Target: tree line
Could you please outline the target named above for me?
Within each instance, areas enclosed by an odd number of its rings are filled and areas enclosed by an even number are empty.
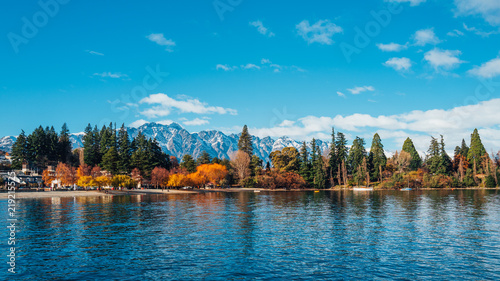
[[[96,126],[87,125],[83,138],[83,148],[72,151],[68,128],[65,123],[58,135],[53,128],[39,126],[27,137],[23,130],[12,148],[13,168],[18,170],[23,162],[44,169],[49,165],[57,166],[57,171],[43,171],[47,183],[55,179],[64,179],[64,183],[77,183],[82,186],[103,186],[113,183],[123,187],[145,182],[157,187],[203,186],[209,183],[221,186],[238,185],[248,187],[277,188],[308,188],[323,189],[338,186],[378,186],[382,188],[419,187],[455,187],[482,186],[493,187],[498,185],[500,154],[489,156],[482,143],[477,128],[471,135],[470,146],[463,140],[460,146],[456,146],[453,159],[446,153],[444,137],[437,138],[431,137],[429,148],[424,158],[420,156],[410,138],[405,139],[402,149],[389,158],[387,157],[379,134],[374,134],[369,151],[365,148],[366,144],[364,138],[356,137],[349,146],[345,135],[332,129],[330,146],[325,152],[321,150],[314,138],[309,144],[304,141],[298,149],[294,147],[286,147],[270,154],[270,162],[265,163],[253,153],[252,137],[245,124],[238,141],[238,150],[227,159],[212,158],[205,150],[196,160],[190,155],[184,155],[180,163],[175,156],[170,156],[163,152],[155,138],[149,139],[140,132],[134,137],[130,137],[124,124],[118,129],[112,123],[100,129]]]

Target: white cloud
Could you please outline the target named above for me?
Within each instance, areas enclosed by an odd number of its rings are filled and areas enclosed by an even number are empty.
[[[485,21],[494,26],[500,26],[500,1],[496,0],[455,0],[454,2],[456,6],[456,15],[479,15],[484,18]]]
[[[237,68],[236,66],[228,66],[227,64],[225,65],[221,64],[217,64],[216,66],[216,70],[232,71],[233,70]]]
[[[85,50],[85,52],[86,52],[93,55],[104,56],[104,54],[102,53],[90,50]]]
[[[209,121],[207,119],[195,118],[196,119],[184,121],[182,122],[184,125],[191,126],[197,126],[209,124]]]
[[[258,66],[254,64],[248,63],[250,64],[247,64],[241,67],[244,69],[256,69],[260,70],[261,68]]]
[[[346,89],[352,94],[356,95],[366,91],[375,91],[374,87],[372,86],[365,86],[359,87],[357,86],[352,89]]]
[[[304,20],[296,25],[297,32],[308,44],[317,43],[329,45],[333,44],[334,42],[332,39],[333,35],[337,33],[342,33],[343,29],[335,24],[330,22],[329,20],[320,20],[315,23],[311,26],[308,20]]]
[[[94,73],[93,76],[97,76],[105,78],[127,78],[128,76],[128,75],[120,73],[104,72],[100,73]]]
[[[137,120],[129,124],[128,127],[138,128],[139,127],[145,124],[151,123],[150,122],[143,119],[139,119],[141,120]]]
[[[289,120],[285,120],[277,126],[282,127],[289,127],[294,125],[295,123],[295,121]]]
[[[237,115],[237,111],[233,109],[216,106],[209,106],[205,103],[202,102],[197,99],[177,100],[172,98],[167,95],[162,93],[154,94],[140,100],[139,103],[144,104],[156,105],[141,112],[142,115],[152,118],[167,116],[171,113],[172,109],[176,109],[183,113],[210,114],[216,113],[219,114],[226,114]]]
[[[163,46],[167,46],[166,51],[171,52],[173,52],[172,47],[176,46],[176,44],[173,40],[165,38],[163,33],[154,33],[147,36],[145,37],[147,38],[151,41],[157,43],[157,44]]]
[[[273,37],[276,35],[272,32],[267,28],[266,28],[260,20],[256,20],[258,21],[250,22],[249,24],[257,28],[258,32],[265,36],[269,37]]]
[[[486,32],[475,27],[470,27],[463,23],[463,26],[466,31],[475,33],[475,34],[480,36],[483,37],[488,37],[491,35],[500,33],[498,31],[494,31]]]
[[[268,59],[263,59],[265,58],[261,59],[261,64],[269,64],[272,62]]]
[[[383,44],[379,43],[381,44],[377,44],[377,47],[381,50],[387,52],[398,52],[402,50],[407,49],[407,44],[403,45],[395,43]]]
[[[447,33],[447,35],[451,37],[459,37],[464,35],[465,34],[461,31],[457,29],[454,30]]]
[[[482,64],[481,66],[477,66],[472,69],[473,70],[469,70],[469,73],[473,75],[478,76],[485,78],[492,78],[500,75],[500,58],[496,58]]]
[[[400,58],[395,57],[390,59],[383,64],[386,66],[391,67],[398,71],[405,71],[410,69],[412,65],[412,64],[409,58],[404,57]]]
[[[346,95],[343,93],[339,91],[337,91],[337,95],[341,97],[346,98]]]
[[[422,3],[426,2],[426,0],[386,0],[384,1],[388,2],[406,3],[406,2],[410,3],[410,6],[417,6]]]
[[[413,37],[415,42],[415,45],[420,46],[424,46],[428,44],[436,45],[437,44],[441,42],[437,36],[435,35],[433,27],[428,29],[417,30]]]
[[[261,137],[267,136],[276,137],[287,136],[303,140],[319,133],[327,134],[334,126],[338,131],[356,132],[362,134],[370,135],[376,132],[380,132],[382,137],[395,140],[401,146],[406,136],[411,136],[420,151],[425,151],[428,146],[431,135],[435,136],[444,135],[450,149],[459,144],[462,138],[467,139],[474,128],[478,128],[485,144],[489,144],[489,148],[500,149],[500,141],[498,137],[500,130],[500,117],[497,112],[500,107],[500,99],[494,99],[474,105],[459,106],[448,110],[438,109],[423,111],[418,110],[396,115],[385,115],[373,116],[366,114],[355,114],[344,116],[327,117],[307,116],[299,119],[294,123],[288,123],[286,127],[280,126],[269,128],[252,128],[251,133]]]
[[[449,70],[455,67],[464,62],[457,57],[462,53],[457,50],[441,50],[435,47],[434,49],[425,53],[424,58],[435,70],[444,69]]]

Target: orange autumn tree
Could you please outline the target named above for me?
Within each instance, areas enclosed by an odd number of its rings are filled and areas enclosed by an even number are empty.
[[[63,163],[59,163],[56,168],[56,172],[57,178],[63,186],[69,186],[75,184],[77,180],[77,177],[76,172],[74,168],[69,166],[68,165]]]
[[[205,180],[205,184],[209,182],[213,183],[216,185],[220,185],[221,181],[226,177],[228,173],[227,169],[224,165],[216,164],[205,164],[197,167],[197,174],[199,174],[199,177]]]
[[[86,176],[91,176],[92,169],[91,166],[90,166],[86,164],[83,164],[79,166],[77,170],[77,177],[80,178]]]
[[[51,171],[47,169],[45,169],[42,173],[42,179],[45,185],[47,186],[51,184],[53,180],[57,179],[56,178],[53,171]]]

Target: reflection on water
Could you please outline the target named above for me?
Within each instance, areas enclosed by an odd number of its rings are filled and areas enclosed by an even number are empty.
[[[500,280],[500,196],[497,190],[437,190],[404,192],[394,191],[356,192],[343,191],[255,193],[251,192],[172,195],[58,198],[18,200],[18,216],[20,224],[17,240],[19,280],[58,279],[90,280],[187,279],[320,279],[443,279]],[[7,241],[8,232],[2,232],[2,241]],[[0,278],[8,276],[5,268],[0,274]],[[0,205],[6,210],[6,201],[0,201]]]

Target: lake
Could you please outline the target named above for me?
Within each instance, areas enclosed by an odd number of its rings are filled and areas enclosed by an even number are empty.
[[[55,198],[17,200],[18,228],[16,234],[17,259],[15,268],[20,272],[14,276],[7,272],[8,231],[2,231],[2,270],[0,280],[99,280],[266,280],[289,279],[316,280],[454,280],[500,280],[500,190],[431,190],[406,192],[395,191],[354,192],[350,191],[292,192],[254,192],[134,196]],[[7,227],[7,200],[0,201],[2,220]]]

